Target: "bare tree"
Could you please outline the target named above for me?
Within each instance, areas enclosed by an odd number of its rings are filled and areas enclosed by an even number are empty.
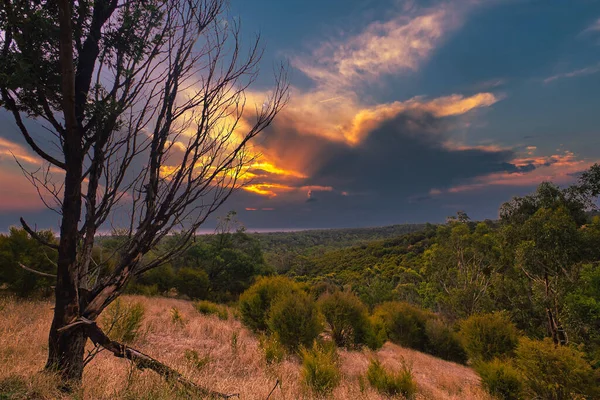
[[[246,166],[252,159],[249,142],[272,122],[287,100],[288,87],[284,68],[276,72],[276,85],[261,105],[246,108],[247,88],[255,81],[262,52],[258,36],[245,51],[241,44],[239,23],[227,17],[226,0],[134,0],[33,1],[15,0],[0,3],[0,104],[10,112],[29,147],[48,164],[44,170],[27,174],[31,182],[57,202],[61,220],[59,243],[45,243],[58,250],[54,316],[49,336],[48,369],[58,370],[66,380],[81,381],[85,346],[88,338],[119,356],[129,358],[142,368],[152,368],[166,376],[178,378],[176,372],[135,350],[109,340],[94,322],[103,310],[121,294],[130,279],[169,260],[183,250],[200,225],[239,187]],[[123,239],[110,271],[91,257],[98,228],[110,223],[117,214]],[[150,259],[144,256],[171,231],[179,232],[180,244]],[[43,141],[33,132],[25,119],[35,119],[44,129]],[[34,237],[39,237],[22,218],[23,227]]]

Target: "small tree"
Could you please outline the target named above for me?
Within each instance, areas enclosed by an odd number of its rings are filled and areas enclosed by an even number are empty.
[[[165,263],[185,249],[198,228],[241,184],[240,178],[251,157],[247,148],[251,140],[268,126],[287,100],[286,80],[279,74],[273,93],[253,111],[247,111],[245,91],[255,79],[262,49],[257,38],[246,53],[241,50],[239,23],[226,19],[226,0],[127,0],[39,1],[18,0],[0,3],[0,105],[9,111],[27,144],[47,165],[37,174],[29,171],[26,176],[41,191],[47,191],[42,198],[61,215],[60,243],[43,242],[58,251],[54,317],[50,331],[47,369],[57,370],[64,378],[78,382],[82,378],[84,349],[88,337],[117,356],[132,359],[138,366],[152,368],[172,378],[176,373],[141,353],[109,340],[93,321],[121,294],[130,279]],[[91,256],[98,229],[111,219],[122,221],[121,243],[114,255],[114,268],[105,272]],[[149,259],[144,256],[175,228],[180,232],[180,244]],[[39,140],[23,118],[33,119],[43,125],[46,140]],[[39,236],[21,219],[24,228],[35,237]],[[120,214],[115,215],[116,204],[122,205]],[[53,141],[50,148],[40,144]]]

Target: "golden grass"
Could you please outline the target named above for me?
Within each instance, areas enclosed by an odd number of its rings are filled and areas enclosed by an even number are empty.
[[[313,399],[300,382],[300,362],[296,359],[289,359],[275,365],[266,365],[258,339],[233,318],[223,321],[214,316],[205,316],[194,310],[192,303],[180,300],[137,296],[124,296],[124,301],[138,301],[143,303],[146,309],[141,338],[136,341],[135,347],[177,369],[194,382],[211,389],[227,393],[240,393],[242,399],[265,399],[278,378],[282,387],[276,389],[270,399]],[[82,390],[70,397],[55,390],[53,377],[41,374],[47,350],[47,337],[52,311],[50,302],[0,299],[0,392],[3,382],[19,381],[27,394],[17,398],[51,399],[55,398],[112,399],[166,399],[177,398],[182,394],[168,385],[152,371],[136,371],[129,362],[102,352],[85,368]],[[336,399],[385,399],[364,384],[364,376],[371,357],[377,357],[388,369],[398,368],[403,357],[411,366],[420,391],[416,399],[491,399],[480,386],[478,376],[469,368],[388,343],[378,352],[339,350],[343,380],[331,396]],[[186,351],[196,351],[200,358],[207,357],[208,362],[199,366],[185,358]],[[171,309],[177,308],[185,320],[184,324],[173,323]]]

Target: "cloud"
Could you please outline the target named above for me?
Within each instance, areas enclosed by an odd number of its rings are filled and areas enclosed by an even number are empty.
[[[23,146],[19,144],[2,137],[0,137],[0,160],[4,160],[13,161],[16,159],[20,162],[25,163],[32,165],[42,165],[42,160],[37,156],[33,155]]]
[[[585,29],[584,29],[582,33],[585,34],[593,33],[596,32],[600,32],[600,18],[599,18],[596,20],[590,25]]]
[[[509,162],[515,157],[511,150],[462,146],[451,147],[447,145],[448,137],[445,133],[452,122],[431,112],[420,110],[408,110],[383,122],[373,129],[359,145],[355,146],[340,144],[336,150],[311,176],[310,181],[315,184],[330,184],[338,190],[353,193],[361,193],[395,201],[402,200],[419,193],[427,193],[433,187],[438,188],[449,187],[459,182],[492,173],[517,171],[519,167]]]
[[[432,53],[438,47],[449,31],[459,26],[461,19],[460,7],[441,4],[436,7],[409,13],[399,12],[386,21],[375,21],[369,24],[359,33],[348,38],[327,40],[316,47],[309,57],[292,57],[292,64],[320,86],[325,87],[344,88],[353,87],[364,82],[374,82],[383,75],[389,75],[416,70]]]
[[[587,160],[579,159],[573,152],[565,151],[563,153],[547,156],[536,157],[516,158],[510,162],[519,169],[516,171],[508,171],[493,173],[477,177],[466,183],[449,188],[446,193],[456,193],[473,191],[495,186],[500,187],[533,187],[544,181],[551,181],[556,184],[567,184],[572,182],[574,176],[590,167],[595,162]],[[443,193],[439,190],[438,195]]]
[[[589,75],[594,74],[600,71],[600,63],[594,65],[575,70],[569,72],[558,74],[546,78],[542,81],[546,84],[550,83],[559,79],[567,78],[571,78]]]

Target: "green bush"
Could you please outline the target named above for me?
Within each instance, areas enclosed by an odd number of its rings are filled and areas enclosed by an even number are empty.
[[[428,320],[434,318],[433,314],[410,304],[401,302],[386,302],[377,307],[374,312],[374,317],[380,321],[385,328],[386,333],[389,340],[402,346],[412,348],[418,350],[425,351],[427,346],[426,325]]]
[[[134,303],[125,303],[118,299],[108,307],[102,315],[101,322],[107,334],[112,340],[120,342],[130,343],[139,337],[141,326],[145,312],[143,304],[138,302]]]
[[[367,344],[369,336],[373,334],[367,308],[355,295],[350,292],[346,292],[336,291],[337,292],[324,294],[319,301],[319,307],[331,332],[332,337],[337,346],[341,347],[352,348],[362,344]]]
[[[387,339],[387,335],[385,326],[382,320],[374,316],[370,316],[369,319],[370,329],[366,341],[367,346],[371,349],[374,350],[381,348]]]
[[[519,336],[517,329],[505,312],[498,312],[487,314],[476,314],[460,322],[460,335],[465,349],[470,358],[475,361],[489,361],[497,357],[507,356],[512,354],[518,343]]]
[[[426,322],[425,331],[427,339],[426,352],[442,359],[464,364],[467,360],[467,355],[456,333],[451,330],[448,326],[438,319],[431,319]]]
[[[142,295],[147,297],[151,297],[158,296],[160,293],[157,285],[146,285],[135,282],[131,282],[127,287],[125,292],[129,294],[135,294]]]
[[[175,287],[179,293],[187,296],[193,299],[203,299],[207,297],[208,291],[210,284],[209,278],[206,272],[202,269],[188,268],[182,268],[177,271],[175,281]]]
[[[198,370],[204,369],[211,361],[210,355],[206,355],[201,357],[197,351],[193,350],[185,350],[185,356],[186,360]]]
[[[177,277],[173,269],[170,265],[163,265],[156,268],[151,269],[143,274],[138,278],[136,279],[139,284],[147,286],[156,286],[158,293],[163,293],[168,292],[171,288],[175,287],[176,283]]]
[[[301,352],[302,360],[302,370],[301,374],[304,385],[315,393],[322,395],[331,393],[335,387],[339,384],[341,377],[339,370],[336,350],[334,346],[326,346],[318,345],[315,340],[311,349],[302,348]]]
[[[594,374],[592,368],[585,359],[583,353],[569,346],[556,346],[549,338],[539,341],[524,338],[520,342],[515,352],[515,362],[523,377],[524,391],[528,398],[538,398],[554,400],[563,400],[586,397],[595,398],[600,395],[598,383],[594,381]]]
[[[228,320],[228,311],[226,307],[221,305],[210,302],[211,301],[202,300],[201,301],[197,301],[193,303],[195,309],[202,314],[207,315],[213,315],[217,316],[220,320]]]
[[[522,385],[521,373],[509,363],[496,358],[489,362],[479,362],[475,364],[475,369],[481,378],[482,386],[493,396],[501,400],[517,400],[522,398]]]
[[[378,360],[371,360],[370,364],[367,371],[367,379],[373,388],[374,388],[381,393],[390,396],[401,395],[409,399],[413,398],[417,391],[417,386],[412,374],[411,369],[403,361],[401,370],[397,373],[387,372]]]
[[[269,364],[280,363],[285,357],[286,353],[284,348],[276,337],[274,336],[261,335],[260,340],[260,346],[263,351],[265,358],[266,363]]]
[[[268,328],[267,321],[272,303],[279,297],[287,294],[300,292],[299,286],[293,281],[287,278],[278,276],[272,277],[264,277],[260,278],[240,296],[239,303],[239,309],[241,320],[247,327],[256,332],[261,331],[266,331]]]
[[[299,292],[278,298],[271,307],[269,315],[268,324],[270,331],[274,333],[283,346],[292,351],[296,351],[301,346],[308,346],[315,340],[322,331],[322,324],[316,303],[310,296],[303,292]]]

